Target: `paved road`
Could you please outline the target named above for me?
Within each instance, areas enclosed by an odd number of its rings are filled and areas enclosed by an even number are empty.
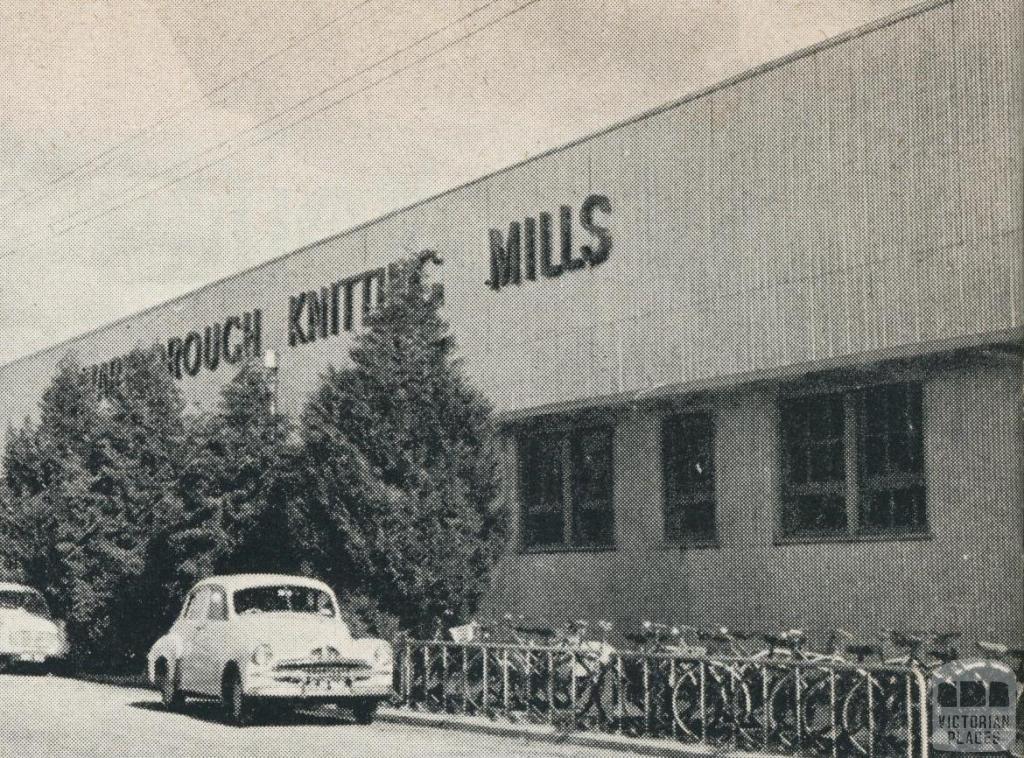
[[[215,758],[266,756],[340,757],[385,756],[427,758],[434,756],[485,756],[489,758],[523,758],[591,756],[603,758],[621,757],[621,753],[541,743],[423,727],[381,723],[361,727],[339,717],[300,715],[285,722],[237,729],[218,723],[215,705],[191,701],[182,714],[162,711],[156,693],[144,690],[102,685],[55,677],[0,675],[0,758],[59,758],[84,756],[110,758],[175,758],[179,756]]]

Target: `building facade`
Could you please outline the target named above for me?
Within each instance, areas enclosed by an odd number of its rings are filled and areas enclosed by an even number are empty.
[[[158,343],[191,405],[210,408],[244,356],[277,355],[280,407],[295,413],[326,364],[343,365],[364,314],[378,302],[389,262],[430,249],[444,259],[431,273],[445,287],[446,306],[466,372],[495,405],[503,423],[505,501],[514,527],[512,544],[500,563],[487,602],[496,609],[552,617],[653,618],[690,624],[761,628],[802,626],[824,636],[832,627],[954,629],[1012,639],[1024,628],[1024,444],[1022,440],[1022,145],[1022,0],[933,0],[747,73],[620,125],[434,197],[0,368],[0,421],[16,423],[32,412],[62,357],[72,353],[102,383],[117,380],[119,358],[134,347]]]

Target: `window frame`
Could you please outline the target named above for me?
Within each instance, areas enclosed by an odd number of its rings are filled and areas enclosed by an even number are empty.
[[[817,377],[815,381],[783,388],[777,395],[778,422],[777,426],[778,498],[775,519],[775,544],[932,540],[930,502],[928,480],[926,420],[927,376],[921,371],[903,370],[872,374],[863,374],[846,381]],[[838,393],[842,395],[844,414],[843,455],[845,462],[845,490],[844,497],[846,524],[843,530],[817,531],[805,530],[789,532],[785,530],[784,510],[787,506],[787,479],[783,403],[791,400]],[[870,494],[862,482],[865,448],[863,409],[865,393],[873,389],[917,384],[921,403],[920,426],[920,475],[900,475],[903,480],[912,480],[921,487],[923,502],[923,522],[919,527],[882,529],[863,526],[862,514],[865,500]]]
[[[594,414],[569,419],[559,418],[545,418],[521,426],[514,430],[512,438],[516,461],[515,483],[518,551],[524,554],[539,554],[573,552],[606,552],[618,550],[616,485],[618,418],[610,415]],[[611,519],[608,542],[596,543],[575,543],[575,519],[577,508],[574,498],[574,476],[573,447],[579,435],[606,429],[610,439],[609,488],[610,493],[608,513]],[[526,506],[524,482],[526,472],[523,451],[524,439],[536,435],[553,435],[557,438],[560,459],[561,491],[562,540],[557,543],[534,544],[527,541],[525,525],[529,510]]]
[[[719,425],[717,410],[708,404],[699,406],[671,407],[661,414],[658,420],[658,437],[660,458],[662,535],[663,545],[667,547],[692,548],[719,548],[718,478],[719,478],[717,449]],[[711,429],[710,454],[712,473],[711,488],[702,492],[710,492],[712,519],[710,533],[699,535],[692,534],[679,536],[669,534],[669,512],[673,504],[670,489],[671,485],[666,469],[668,464],[666,438],[667,427],[676,420],[699,416],[707,418]],[[687,497],[686,505],[709,502],[707,498],[700,499]]]

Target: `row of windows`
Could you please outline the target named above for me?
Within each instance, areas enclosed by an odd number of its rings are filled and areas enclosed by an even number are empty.
[[[917,381],[788,398],[780,402],[781,488],[780,534],[785,537],[825,537],[924,532],[926,527],[921,385]],[[524,434],[520,438],[521,539],[525,548],[604,547],[614,544],[613,426],[596,424],[562,431]],[[665,539],[672,542],[707,543],[716,540],[716,418],[712,412],[691,412],[665,417],[661,429],[661,460],[663,477]]]

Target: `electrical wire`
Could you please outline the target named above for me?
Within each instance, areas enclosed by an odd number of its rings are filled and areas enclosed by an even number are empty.
[[[343,14],[331,19],[292,41],[287,45],[267,55],[246,69],[205,91],[174,112],[166,115],[132,133],[122,140],[38,186],[24,191],[12,198],[0,202],[0,209],[6,209],[28,199],[44,195],[49,188],[59,185],[108,156],[113,156],[96,166],[88,175],[94,174],[114,161],[117,151],[147,135],[159,127],[177,118],[230,86],[247,78],[257,69],[286,53],[296,48],[309,39],[323,32],[355,12],[378,0],[362,0]]]
[[[351,92],[236,149],[147,191],[134,195],[127,195],[116,201],[114,205],[60,229],[34,242],[10,250],[0,255],[0,259],[12,257],[109,215],[138,201],[176,185],[181,182],[198,175],[249,148],[267,141],[292,128],[326,112],[372,89],[497,24],[535,4],[541,0],[528,0],[468,32]],[[340,82],[331,85],[256,125],[193,156],[190,160],[229,144],[241,134],[250,132],[275,120],[291,110],[329,92],[460,23],[469,17],[494,4],[498,0],[491,0],[454,21],[424,36],[353,74]],[[168,167],[131,188],[130,192],[144,185],[156,177],[170,172]],[[62,217],[58,220],[72,218],[102,204],[97,204],[87,208]],[[175,167],[181,167],[180,161]]]

